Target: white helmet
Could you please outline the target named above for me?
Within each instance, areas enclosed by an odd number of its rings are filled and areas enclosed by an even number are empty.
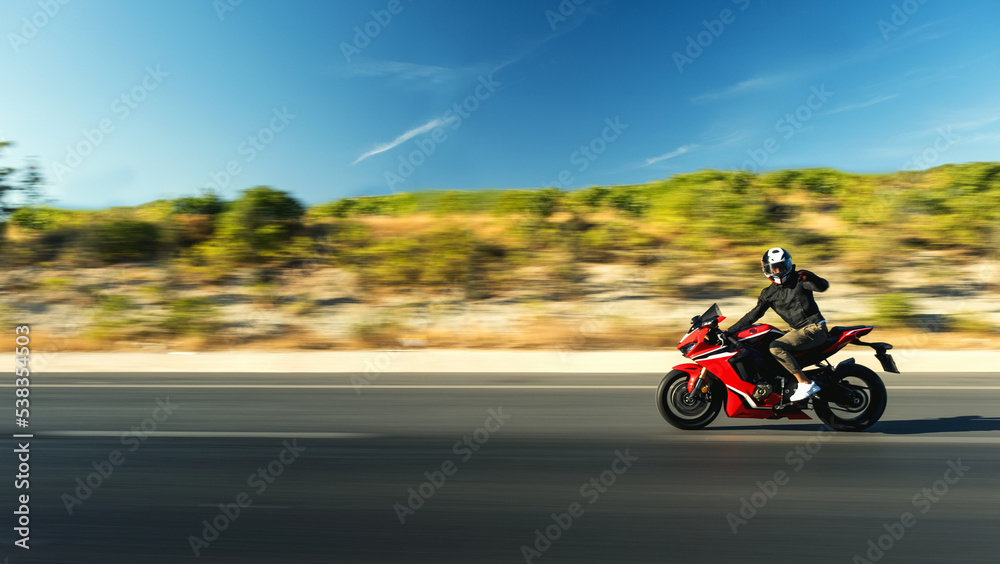
[[[780,284],[784,283],[794,268],[790,253],[784,249],[779,247],[774,247],[765,252],[761,260],[762,269],[766,277],[776,284]]]

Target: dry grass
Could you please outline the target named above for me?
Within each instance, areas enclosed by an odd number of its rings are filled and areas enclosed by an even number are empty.
[[[462,332],[434,330],[408,337],[426,339],[427,347],[438,348],[569,350],[648,349],[675,346],[684,331],[650,327],[626,322],[604,322],[590,323],[551,317],[539,316],[518,325],[514,331],[497,332],[482,328]]]
[[[354,219],[370,228],[375,238],[394,237],[408,237],[416,233],[422,233],[440,228],[453,222],[457,223],[461,220],[454,216],[443,218],[428,214],[415,214],[404,216],[361,216]]]
[[[850,227],[840,218],[830,213],[810,212],[802,212],[797,222],[811,230],[828,234],[841,233],[849,231]]]
[[[584,334],[566,322],[553,321],[512,333],[497,333],[486,330],[458,332],[437,330],[396,334],[381,342],[363,339],[337,340],[317,335],[306,329],[288,331],[277,337],[248,339],[241,342],[210,336],[195,336],[170,339],[159,342],[114,340],[78,336],[52,339],[40,335],[32,342],[35,355],[65,352],[124,352],[177,350],[190,351],[343,350],[360,350],[399,346],[450,349],[523,350],[583,350],[656,349],[673,350],[684,331],[677,329],[654,330],[635,325],[618,327],[610,330]],[[953,333],[928,334],[909,330],[875,330],[867,340],[890,342],[899,350],[1000,350],[1000,336]],[[865,354],[865,348],[848,349],[857,354]]]
[[[359,350],[401,346],[443,349],[550,350],[674,349],[685,330],[676,328],[656,328],[627,323],[592,331],[582,331],[579,325],[555,318],[539,318],[520,326],[515,332],[497,332],[484,328],[462,331],[431,330],[427,331],[392,331],[373,337],[338,340],[318,335],[305,327],[294,327],[277,336],[240,340],[230,340],[220,336],[197,336],[181,337],[154,342],[144,341],[128,341],[77,336],[49,338],[39,331],[31,344],[36,354],[67,352],[123,352],[181,350],[190,351],[333,350]],[[931,333],[902,329],[877,329],[865,340],[891,342],[897,350],[1000,350],[1000,334]],[[858,348],[856,352],[863,354],[866,349]]]
[[[1000,350],[1000,336],[995,331],[991,333],[948,332],[932,333],[909,329],[881,329],[877,327],[874,331],[862,340],[869,342],[887,342],[893,344],[895,349],[908,350]]]
[[[729,299],[743,291],[751,298],[760,290],[755,278],[736,273],[714,279],[670,274],[671,288],[658,287],[652,277],[657,273],[639,266],[585,265],[587,277],[574,297],[553,301],[553,289],[566,283],[546,281],[547,267],[529,266],[517,270],[518,283],[499,289],[482,301],[446,293],[381,290],[378,294],[356,283],[355,276],[333,267],[283,274],[268,285],[255,288],[249,275],[225,287],[205,287],[183,277],[171,286],[170,300],[161,296],[165,270],[139,266],[107,272],[85,269],[52,271],[38,278],[42,287],[24,286],[29,270],[5,274],[7,285],[26,288],[0,301],[0,317],[8,321],[35,318],[33,347],[40,352],[78,351],[209,350],[314,350],[406,347],[562,350],[673,349],[686,326],[675,314],[691,297],[692,288],[716,291],[702,299]],[[924,333],[918,330],[877,328],[869,340],[891,342],[899,349],[930,349],[947,350],[1000,349],[1000,334],[994,325],[997,313],[988,311],[979,327],[971,323],[981,318],[970,314],[940,314],[965,321],[961,332]],[[192,296],[205,297],[216,304],[219,329],[209,334],[171,337],[159,321],[169,301]],[[861,307],[837,306],[842,311],[831,318],[838,325],[872,322],[872,315]],[[60,338],[61,327],[45,328],[43,319],[30,310],[78,327],[70,335]],[[841,291],[838,284],[838,295],[826,299],[867,301],[872,296],[849,286]],[[128,296],[134,305],[125,310],[108,309],[103,296]],[[606,301],[630,292],[634,294],[623,309],[605,310]],[[98,322],[122,321],[125,317],[138,319],[135,324],[111,325],[102,333]],[[650,324],[639,320],[651,311],[666,314]],[[623,281],[636,272],[641,279],[626,291]],[[935,311],[932,302],[924,296],[922,315]],[[771,316],[763,319],[782,327],[784,323]],[[988,294],[981,294],[976,299],[988,305]],[[907,283],[917,282],[914,273]]]

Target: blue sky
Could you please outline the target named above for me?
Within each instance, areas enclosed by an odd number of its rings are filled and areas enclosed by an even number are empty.
[[[0,58],[4,79],[0,94],[0,138],[16,142],[0,163],[18,167],[34,156],[45,170],[49,193],[62,207],[106,207],[195,194],[209,185],[228,197],[257,184],[289,191],[310,205],[347,196],[422,190],[637,184],[706,168],[763,170],[822,166],[857,172],[885,172],[957,162],[997,160],[1000,153],[1000,41],[995,40],[1000,3],[988,1],[888,1],[804,2],[769,0],[722,0],[675,2],[591,0],[482,1],[398,0],[289,1],[247,0],[123,1],[12,0],[0,3]]]

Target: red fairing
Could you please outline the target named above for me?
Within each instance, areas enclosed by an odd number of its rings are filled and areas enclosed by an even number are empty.
[[[727,390],[726,412],[729,417],[753,417],[744,406],[740,396],[744,396],[749,400],[755,386],[738,378],[733,372],[728,360],[737,352],[729,351],[711,355],[706,359],[698,361],[711,373],[721,375]],[[764,413],[765,417],[771,415],[773,410],[769,407],[759,410]],[[748,405],[753,405],[751,401],[747,401]]]
[[[734,350],[720,350],[698,359],[699,364],[703,366],[711,373],[719,376],[727,388],[727,393],[725,405],[727,415],[732,418],[751,418],[766,419],[775,415],[774,409],[781,401],[781,394],[773,393],[758,406],[753,400],[752,395],[756,386],[739,378],[735,373],[729,363],[730,358],[738,352]],[[810,417],[799,410],[789,410],[780,415],[793,419],[810,419]]]
[[[711,329],[717,327],[718,323],[725,319],[725,316],[720,316],[711,323],[711,326],[702,326],[688,333],[680,342],[676,348],[681,349],[688,345],[693,345],[686,355],[689,359],[706,353],[713,349],[721,349],[722,347],[717,344],[709,344],[706,339]]]
[[[736,338],[740,340],[746,339],[766,333],[770,331],[776,331],[780,333],[782,332],[769,324],[759,324],[744,329],[737,333]]]
[[[703,368],[695,364],[682,364],[672,367],[676,370],[687,372],[689,375],[687,383],[687,390],[690,394],[694,389],[695,384]]]
[[[765,406],[755,407],[751,396],[754,386],[750,385],[747,391],[747,386],[741,385],[743,381],[738,381],[733,385],[727,384],[726,414],[732,418],[747,418],[768,419],[776,415],[773,409],[782,400],[780,395],[773,393],[765,400]],[[789,409],[779,412],[778,416],[793,419],[812,419],[809,415],[798,409]]]
[[[678,345],[678,350],[688,345],[694,345],[696,348],[704,344],[705,338],[709,330],[707,327],[702,327],[689,333],[682,339]]]
[[[729,417],[747,417],[752,418],[756,417],[763,418],[770,417],[773,413],[773,409],[769,407],[756,408],[752,407],[749,397],[753,390],[742,390],[738,388],[744,388],[737,382],[735,386],[727,385],[727,393],[726,412]]]
[[[677,347],[679,349],[683,347],[688,344],[694,343],[698,341],[703,340],[704,336],[707,332],[707,329],[701,328],[690,332],[682,338]]]

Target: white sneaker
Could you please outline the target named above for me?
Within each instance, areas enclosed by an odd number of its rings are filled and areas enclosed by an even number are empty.
[[[820,387],[814,383],[809,384],[803,383],[798,383],[795,391],[788,400],[791,402],[803,401],[820,390]]]

